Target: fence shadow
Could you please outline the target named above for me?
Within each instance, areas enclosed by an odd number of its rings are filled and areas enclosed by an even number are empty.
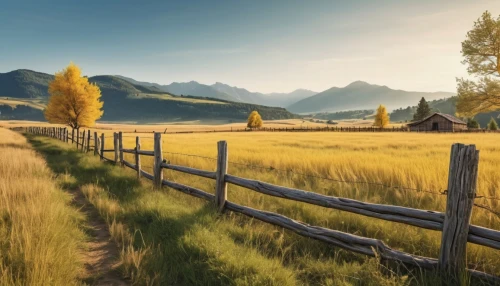
[[[206,204],[195,212],[166,216],[157,209],[145,208],[135,208],[120,215],[119,220],[127,224],[131,230],[135,230],[134,248],[143,248],[143,240],[146,245],[154,247],[151,257],[142,268],[142,277],[148,276],[154,276],[155,272],[161,274],[156,278],[161,285],[174,283],[180,285],[194,285],[202,281],[208,285],[230,284],[230,280],[225,274],[219,272],[207,263],[208,255],[202,248],[185,241],[184,237],[197,224],[203,221],[202,217],[213,216],[217,213],[215,209],[211,204]],[[69,191],[87,184],[96,184],[103,188],[122,204],[133,204],[144,194],[151,191],[151,185],[141,184],[128,170],[115,167],[112,163],[88,161],[84,159],[97,160],[97,157],[89,158],[82,152],[71,147],[61,146],[52,140],[42,139],[34,135],[26,134],[28,141],[45,159],[49,168],[58,176],[68,174],[75,179],[62,185],[64,190]]]
[[[137,198],[139,192],[133,191],[142,185],[136,178],[126,174],[123,169],[115,168],[112,164],[101,162],[92,162],[83,159],[97,160],[97,158],[92,159],[82,152],[70,147],[62,147],[47,140],[42,140],[32,135],[27,134],[26,136],[29,142],[45,159],[49,168],[58,176],[69,174],[74,180],[63,183],[62,187],[67,190],[72,190],[88,184],[95,184],[105,189],[121,202],[132,201]]]

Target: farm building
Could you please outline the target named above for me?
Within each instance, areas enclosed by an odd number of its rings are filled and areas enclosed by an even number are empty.
[[[449,132],[465,130],[467,129],[467,124],[461,120],[453,116],[448,114],[439,113],[435,113],[430,116],[422,120],[414,122],[407,124],[411,131],[438,131]]]

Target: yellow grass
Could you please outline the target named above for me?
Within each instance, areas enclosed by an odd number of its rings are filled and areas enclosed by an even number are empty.
[[[42,110],[45,108],[46,104],[44,104],[41,100],[37,99],[20,99],[16,98],[14,99],[6,97],[0,97],[0,105],[7,105],[13,107],[17,107],[18,105],[22,105],[29,106],[36,109]]]
[[[196,132],[201,131],[221,131],[240,130],[246,128],[246,122],[229,123],[228,120],[214,120],[210,121],[200,120],[194,120],[192,121],[170,122],[162,123],[137,125],[133,122],[111,123],[106,123],[98,122],[92,130],[96,130],[100,132],[106,132],[112,130],[117,130],[125,132],[137,132],[141,133],[158,132],[179,132],[192,131]],[[263,127],[272,128],[315,128],[319,127],[323,128],[327,126],[327,123],[318,123],[300,119],[289,119],[285,120],[272,120],[264,121]],[[19,127],[38,126],[47,127],[60,125],[53,125],[45,122],[6,120],[0,120],[0,127]],[[371,127],[373,124],[373,120],[339,120],[337,125],[328,125],[331,127],[335,126],[340,127]],[[389,127],[398,127],[403,124],[393,123]],[[59,127],[65,127],[61,125]]]
[[[267,132],[233,133],[172,134],[163,135],[164,158],[174,164],[215,171],[216,141],[224,140],[228,141],[230,174],[333,196],[346,197],[368,202],[406,206],[429,210],[444,211],[446,198],[438,193],[446,189],[450,147],[454,143],[476,144],[480,152],[478,195],[500,197],[500,151],[498,134],[358,133],[307,132],[303,133],[271,133]],[[88,180],[100,184],[99,195],[92,200],[102,210],[102,214],[117,218],[116,229],[122,229],[119,223],[128,225],[131,231],[138,226],[146,238],[145,252],[138,248],[135,255],[123,254],[136,277],[145,277],[157,281],[167,281],[171,278],[182,280],[188,275],[196,277],[183,262],[169,260],[170,254],[203,265],[238,284],[247,285],[252,282],[274,280],[270,285],[316,284],[327,285],[348,285],[359,281],[367,285],[408,283],[404,276],[393,277],[380,274],[375,260],[365,260],[361,256],[293,235],[280,229],[239,216],[229,215],[218,218],[201,200],[168,189],[166,194],[149,190],[135,191],[133,186],[121,185],[116,182],[123,174],[110,179],[108,175],[87,174]],[[439,250],[441,233],[414,227],[266,196],[230,184],[228,194],[230,201],[256,208],[276,212],[307,223],[383,240],[391,247],[414,254],[437,258]],[[473,268],[500,276],[500,256],[498,251],[468,243],[468,262]],[[164,170],[165,178],[213,193],[214,181],[168,170]],[[482,209],[473,208],[472,224],[500,230],[500,217]],[[152,134],[140,134],[143,150],[153,150]],[[477,198],[476,202],[500,212],[499,201]],[[133,148],[135,144],[135,133],[124,133],[124,148]],[[143,169],[152,173],[151,157],[142,156]],[[118,130],[133,130],[137,125],[107,125]],[[342,183],[334,180],[381,183],[385,186],[357,183]],[[432,192],[398,189],[387,186],[403,186]],[[112,149],[112,138],[106,138],[106,149]],[[165,264],[171,267],[180,266],[166,273]],[[124,158],[133,163],[133,157],[127,153]],[[83,169],[75,174],[91,169],[85,164]],[[112,135],[112,130],[105,130],[106,137]],[[207,158],[187,156],[182,154],[200,155]],[[202,251],[202,258],[197,257],[197,251]],[[106,153],[107,158],[112,158],[112,153]],[[410,280],[419,278],[411,275]],[[132,177],[133,171],[127,170]]]
[[[80,252],[84,238],[84,233],[78,228],[83,218],[68,205],[70,198],[55,185],[53,175],[42,158],[33,151],[22,135],[5,129],[0,129],[0,285],[68,285],[77,284],[77,278],[81,271]]]
[[[347,181],[357,181],[381,183],[390,186],[401,186],[439,193],[446,189],[450,147],[454,143],[476,144],[480,152],[480,159],[477,195],[500,197],[500,148],[498,144],[500,137],[496,134],[440,134],[394,133],[277,133],[253,132],[247,133],[178,134],[163,135],[163,148],[165,152],[192,154],[216,158],[216,141],[223,140],[228,141],[229,159],[229,173],[245,177],[319,193],[356,199],[368,202],[398,205],[430,210],[444,211],[446,196],[411,190],[406,190],[363,184],[341,183],[311,176],[329,178]],[[275,211],[306,222],[384,240],[391,246],[414,254],[437,257],[440,243],[440,232],[424,230],[418,228],[287,201],[264,196],[241,188],[230,185],[228,196],[229,200],[261,209]],[[469,262],[490,273],[500,274],[500,257],[498,251],[475,245],[469,243]],[[163,157],[174,164],[189,166],[209,170],[215,170],[215,160],[165,153]],[[165,170],[166,178],[213,192],[213,181]],[[500,217],[475,207],[471,223],[494,229],[500,229]],[[499,201],[477,198],[476,202],[489,207],[496,211],[500,211]],[[151,134],[141,136],[143,150],[153,150]],[[135,144],[134,134],[124,134],[124,148],[133,148]],[[151,172],[151,161],[143,156],[143,168]],[[106,148],[112,148],[112,141],[108,139]],[[268,169],[255,168],[250,166],[261,166]],[[247,168],[236,163],[251,165]],[[132,155],[125,158],[133,162]]]

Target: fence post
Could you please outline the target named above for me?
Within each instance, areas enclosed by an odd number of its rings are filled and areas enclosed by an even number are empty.
[[[90,147],[91,131],[89,130],[87,130],[87,145],[86,152],[89,152],[90,151]]]
[[[223,212],[227,198],[227,184],[225,181],[225,176],[227,172],[228,158],[227,141],[219,141],[217,144],[218,150],[217,165],[216,178],[215,201],[216,206],[219,212]]]
[[[85,150],[86,138],[86,132],[84,129],[82,132],[82,144],[81,148],[82,152],[85,152],[86,148]]]
[[[118,146],[119,148],[118,137],[118,133],[114,132],[113,136],[114,146],[114,163],[116,164],[118,163],[119,153]]]
[[[96,131],[94,131],[94,155],[98,155],[99,153],[98,144],[99,146],[98,141],[98,136]]]
[[[104,155],[105,141],[105,137],[104,133],[101,133],[101,137],[100,148],[101,152],[100,150],[100,157],[102,161],[104,159]]]
[[[80,138],[79,133],[79,129],[77,129],[76,134],[77,135],[76,138],[76,148],[78,151],[79,146],[78,148],[79,144],[79,136]]]
[[[443,283],[447,285],[464,285],[466,278],[466,249],[470,220],[476,192],[476,187],[478,170],[479,152],[474,145],[457,144],[452,145],[451,152],[449,171],[446,209],[438,265],[441,272]]]
[[[136,136],[136,145],[135,152],[136,150],[135,157],[135,163],[137,170],[137,179],[140,180],[141,176],[141,165],[140,154],[138,153],[140,150],[141,149],[140,138],[139,136]]]
[[[154,184],[155,188],[160,189],[162,184],[163,176],[162,167],[161,169],[161,164],[163,160],[162,155],[162,146],[161,133],[155,131],[154,136]]]
[[[123,168],[124,165],[123,160],[124,162],[123,147],[123,135],[121,131],[118,133],[119,145],[119,158],[120,164]]]

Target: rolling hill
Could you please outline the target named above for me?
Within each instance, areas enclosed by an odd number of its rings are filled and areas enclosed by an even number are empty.
[[[204,97],[188,96],[177,96],[166,92],[155,86],[137,85],[116,76],[104,75],[91,77],[89,81],[96,84],[100,87],[104,104],[104,114],[101,120],[108,121],[135,121],[143,123],[173,121],[219,119],[233,121],[244,121],[252,110],[257,110],[265,120],[297,118],[297,116],[284,109]],[[34,119],[39,120],[44,117],[40,106],[36,108],[23,103],[19,99],[31,99],[43,104],[48,101],[48,83],[53,79],[52,75],[26,70],[18,70],[8,73],[0,74],[0,95],[5,96],[0,103],[0,119]],[[28,113],[30,118],[25,118]]]
[[[55,77],[51,75],[24,69],[20,69],[6,73],[0,73],[0,96],[5,97],[28,98],[37,98],[48,97],[48,83]]]
[[[384,104],[390,110],[404,106],[410,106],[415,104],[422,96],[429,100],[448,98],[455,95],[454,93],[444,92],[411,92],[400,90],[393,90],[386,86],[373,85],[362,81],[356,81],[342,88],[334,87],[312,96],[299,101],[286,108],[292,112],[301,113],[332,112],[350,110],[374,109],[380,104]]]

